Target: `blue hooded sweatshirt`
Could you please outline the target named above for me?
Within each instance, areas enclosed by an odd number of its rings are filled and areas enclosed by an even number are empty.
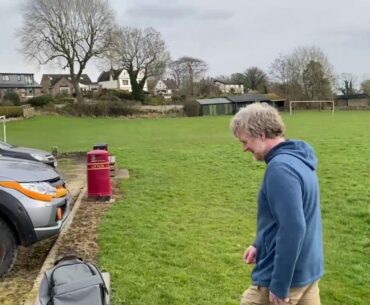
[[[317,165],[317,160],[310,145],[302,141],[285,141],[272,148],[265,157],[267,166],[258,197],[257,234],[256,240],[254,245],[257,249],[256,265],[252,273],[252,280],[255,285],[267,287],[277,296],[281,298],[288,297],[289,287],[301,287],[309,284],[322,277],[324,271],[323,254],[322,231],[319,190],[318,180],[316,171]]]

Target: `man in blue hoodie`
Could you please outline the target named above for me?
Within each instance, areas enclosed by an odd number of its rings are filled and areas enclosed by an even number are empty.
[[[254,243],[245,250],[244,257],[245,262],[249,264],[255,264],[252,274],[252,284],[244,293],[241,301],[241,305],[261,304],[265,305],[274,304],[320,305],[318,282],[324,273],[322,233],[319,187],[316,169],[317,161],[313,150],[310,145],[302,141],[284,140],[285,127],[281,117],[276,109],[265,103],[254,103],[240,110],[231,121],[231,128],[235,137],[239,139],[242,144],[244,151],[252,153],[255,160],[264,161],[267,165],[264,177],[258,195],[257,231]]]

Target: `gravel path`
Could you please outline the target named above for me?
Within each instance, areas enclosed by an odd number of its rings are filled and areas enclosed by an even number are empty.
[[[28,293],[31,289],[34,282],[44,261],[55,241],[57,237],[53,237],[26,248],[24,247],[19,247],[17,259],[14,267],[8,276],[0,281],[0,304],[5,305],[19,305],[24,303]],[[67,182],[69,189],[74,196],[78,195],[79,191],[86,183],[86,166],[84,158],[81,157],[65,158],[58,159],[59,164],[58,169]]]

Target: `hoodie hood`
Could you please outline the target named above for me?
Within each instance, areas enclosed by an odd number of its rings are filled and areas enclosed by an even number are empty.
[[[265,162],[268,163],[276,156],[280,154],[287,154],[295,157],[300,160],[313,170],[317,170],[317,159],[315,156],[313,148],[307,143],[303,141],[293,140],[287,140],[272,148],[268,153],[265,158]]]

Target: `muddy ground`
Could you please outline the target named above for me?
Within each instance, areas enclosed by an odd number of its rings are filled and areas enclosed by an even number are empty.
[[[7,305],[19,305],[24,303],[41,268],[51,248],[56,240],[56,236],[26,248],[19,246],[17,259],[15,265],[9,275],[5,278],[0,280],[0,304]],[[94,202],[88,201],[84,198],[75,215],[66,235],[64,234],[57,252],[59,256],[72,252],[84,258],[89,261],[96,262],[98,250],[97,243],[97,227],[102,217],[112,204],[110,203]],[[58,159],[59,164],[58,169],[67,182],[68,187],[74,197],[74,201],[86,183],[86,170],[85,155],[69,155]],[[113,185],[118,183],[117,178],[111,181]],[[118,195],[118,188],[115,187],[113,193]]]

